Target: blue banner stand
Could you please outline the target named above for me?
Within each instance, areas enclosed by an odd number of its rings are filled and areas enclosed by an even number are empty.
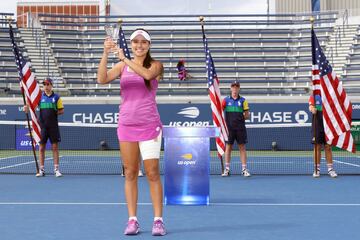
[[[163,131],[164,143],[164,160],[165,164],[164,171],[164,200],[166,205],[209,205],[209,196],[210,188],[209,184],[210,164],[210,138],[219,136],[220,133],[217,127],[212,126],[210,127],[164,127]]]

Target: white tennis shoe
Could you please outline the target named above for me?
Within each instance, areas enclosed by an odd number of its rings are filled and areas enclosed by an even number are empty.
[[[38,173],[37,172],[36,177],[44,177],[45,176],[45,172],[44,169],[40,169]]]
[[[221,176],[224,177],[226,177],[230,175],[230,169],[229,168],[225,168],[224,171]]]
[[[313,172],[313,177],[315,178],[319,178],[320,176],[320,169],[317,169],[317,170]]]
[[[59,170],[60,169],[55,169],[54,171],[55,177],[62,177],[63,176]]]
[[[336,178],[338,176],[334,169],[330,169],[328,172],[328,175],[333,178]]]
[[[242,175],[245,177],[250,177],[251,175],[248,169],[243,169],[242,171]]]

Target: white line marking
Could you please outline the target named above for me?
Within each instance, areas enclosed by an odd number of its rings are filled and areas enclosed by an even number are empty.
[[[359,206],[360,208],[360,203],[210,203],[210,206],[271,206],[295,206],[293,207],[301,206],[299,207],[306,206],[333,206],[335,207],[342,206],[346,207],[351,206]],[[120,205],[124,206],[128,203],[122,202],[118,203],[114,202],[0,202],[0,205],[73,205],[77,206],[82,205],[91,206],[104,205],[102,206],[111,205],[116,206]],[[138,203],[138,205],[146,206],[150,206],[153,204],[149,202],[147,203]]]
[[[0,158],[0,161],[3,160],[14,158],[26,156],[27,155],[15,155],[17,156],[12,156],[8,157]]]
[[[26,165],[33,163],[34,163],[34,160],[33,160],[31,161],[30,161],[23,163],[11,165],[3,167],[0,168],[0,170],[7,169],[19,166]],[[45,161],[50,160],[54,158],[47,158],[45,159],[43,160]],[[59,156],[60,159],[62,156]]]
[[[279,204],[273,203],[210,203],[210,205],[219,206],[360,206],[360,203],[277,203]]]
[[[334,160],[332,161],[338,163],[342,164],[356,167],[360,167],[360,165],[356,164],[349,163],[336,160]]]

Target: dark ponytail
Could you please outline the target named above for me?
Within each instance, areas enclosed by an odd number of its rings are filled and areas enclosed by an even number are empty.
[[[151,57],[150,50],[151,49],[149,49],[143,62],[143,67],[147,68],[147,69],[151,67],[151,63],[155,60]],[[144,79],[144,82],[146,86],[150,91],[151,89],[151,84],[150,80],[152,79]]]

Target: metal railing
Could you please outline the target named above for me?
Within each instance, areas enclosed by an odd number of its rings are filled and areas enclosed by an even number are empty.
[[[39,14],[38,17],[43,27],[47,29],[83,30],[101,29],[107,23],[116,23],[119,18],[123,19],[123,26],[128,27],[134,27],[141,26],[149,28],[158,29],[166,28],[167,29],[180,29],[184,27],[187,29],[198,29],[199,24],[199,15],[179,15],[175,16],[171,15],[127,15],[105,16],[79,16],[65,15]],[[232,28],[241,26],[243,28],[257,28],[268,27],[270,26],[275,28],[277,27],[286,25],[291,28],[306,25],[310,26],[309,16],[314,16],[318,25],[319,26],[324,24],[324,26],[335,22],[338,16],[338,11],[332,11],[330,12],[321,12],[314,14],[310,12],[305,13],[289,14],[230,14],[204,15],[207,28],[219,28],[219,26],[231,29]]]

